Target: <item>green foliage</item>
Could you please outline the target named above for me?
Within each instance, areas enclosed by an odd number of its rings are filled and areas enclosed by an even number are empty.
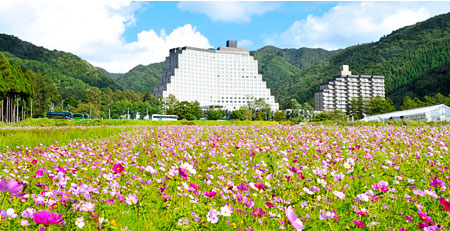
[[[244,120],[246,119],[244,115],[244,110],[234,110],[236,111],[232,111],[230,115],[230,119],[233,120]]]
[[[274,95],[278,96],[282,93],[282,89],[275,88],[279,82],[292,77],[297,74],[303,69],[310,66],[334,53],[323,49],[300,48],[298,49],[281,49],[271,46],[267,46],[250,53],[258,62],[258,71],[263,75],[263,80],[267,82],[267,87],[271,88]]]
[[[208,120],[219,120],[223,119],[226,115],[225,111],[219,110],[213,109],[215,108],[210,108],[206,113]]]
[[[79,57],[69,53],[58,51],[51,51],[45,48],[36,46],[28,42],[23,41],[14,36],[4,34],[0,34],[0,51],[7,53],[9,59],[26,69],[30,69],[34,72],[47,76],[50,80],[56,84],[63,98],[78,94],[78,99],[82,98],[84,90],[90,85],[100,88],[110,88],[115,91],[122,88],[109,77],[100,69],[93,66]]]
[[[281,111],[276,111],[278,112],[275,112],[274,116],[274,120],[278,122],[283,121],[287,120],[286,119],[286,115]]]
[[[146,66],[142,65],[139,65],[135,67],[128,72],[118,77],[115,81],[121,86],[125,89],[127,89],[142,92],[147,92],[145,91],[153,92],[154,88],[158,83],[158,81],[161,77],[162,71],[164,66],[164,62],[159,62],[161,63],[156,63],[150,64]]]
[[[313,122],[328,121],[335,121],[333,122],[340,121],[347,121],[348,119],[348,118],[344,112],[339,110],[335,110],[337,111],[325,112],[315,114],[311,121]]]

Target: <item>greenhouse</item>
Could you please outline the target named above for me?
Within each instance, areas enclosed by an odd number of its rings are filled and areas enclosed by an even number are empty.
[[[402,111],[393,112],[389,113],[376,115],[368,116],[362,119],[362,121],[374,121],[385,122],[391,120],[403,120],[403,119],[407,120],[430,121],[450,121],[450,107],[443,104],[439,104],[441,105],[437,105],[419,108]]]

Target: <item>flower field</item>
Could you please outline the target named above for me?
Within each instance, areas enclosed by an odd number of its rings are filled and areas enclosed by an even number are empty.
[[[252,125],[248,126],[154,126],[133,129],[106,138],[85,140],[74,140],[66,144],[57,144],[6,150],[0,154],[0,230],[247,230],[425,230],[440,230],[450,227],[450,175],[449,146],[450,126],[358,126],[315,125],[297,126],[270,125],[266,126]]]

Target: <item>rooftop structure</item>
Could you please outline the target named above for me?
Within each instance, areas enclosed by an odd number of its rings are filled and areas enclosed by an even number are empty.
[[[231,111],[236,110],[245,105],[250,100],[262,98],[268,103],[273,111],[277,111],[280,107],[262,79],[262,75],[258,73],[258,62],[251,56],[246,48],[237,48],[237,42],[233,40],[229,40],[226,47],[220,47],[216,50],[212,49],[205,49],[190,47],[171,48],[169,56],[166,59],[162,75],[154,91],[154,97],[166,97],[172,94],[180,101],[198,101],[202,108],[216,107]]]
[[[388,113],[384,114],[376,115],[369,116],[362,119],[362,121],[374,121],[385,122],[391,120],[398,120],[405,119],[409,120],[430,121],[450,121],[450,107],[443,104],[439,104],[441,105],[437,105],[407,110]]]
[[[342,65],[337,75],[331,80],[326,83],[320,85],[320,90],[315,93],[315,111],[321,112],[324,111],[329,111],[340,110],[346,112],[347,107],[353,98],[359,97],[368,98],[380,96],[385,98],[384,80],[384,76],[368,75],[352,75],[348,65]]]

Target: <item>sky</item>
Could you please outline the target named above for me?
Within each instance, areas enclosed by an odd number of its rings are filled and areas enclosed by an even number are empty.
[[[293,2],[257,2],[253,1],[213,2],[166,2],[162,1],[152,2],[117,0],[79,0],[75,1],[57,0],[16,0],[1,2],[0,7],[0,33],[11,34],[21,39],[46,48],[69,52],[79,56],[96,66],[101,67],[112,73],[124,73],[140,64],[144,65],[164,61],[171,48],[186,46],[205,48],[214,48],[225,46],[226,40],[237,40],[240,47],[256,50],[268,45],[284,48],[296,48],[306,47],[333,50],[364,43],[373,42],[399,28],[414,24],[440,14],[450,12],[450,2],[353,2],[324,2]]]

